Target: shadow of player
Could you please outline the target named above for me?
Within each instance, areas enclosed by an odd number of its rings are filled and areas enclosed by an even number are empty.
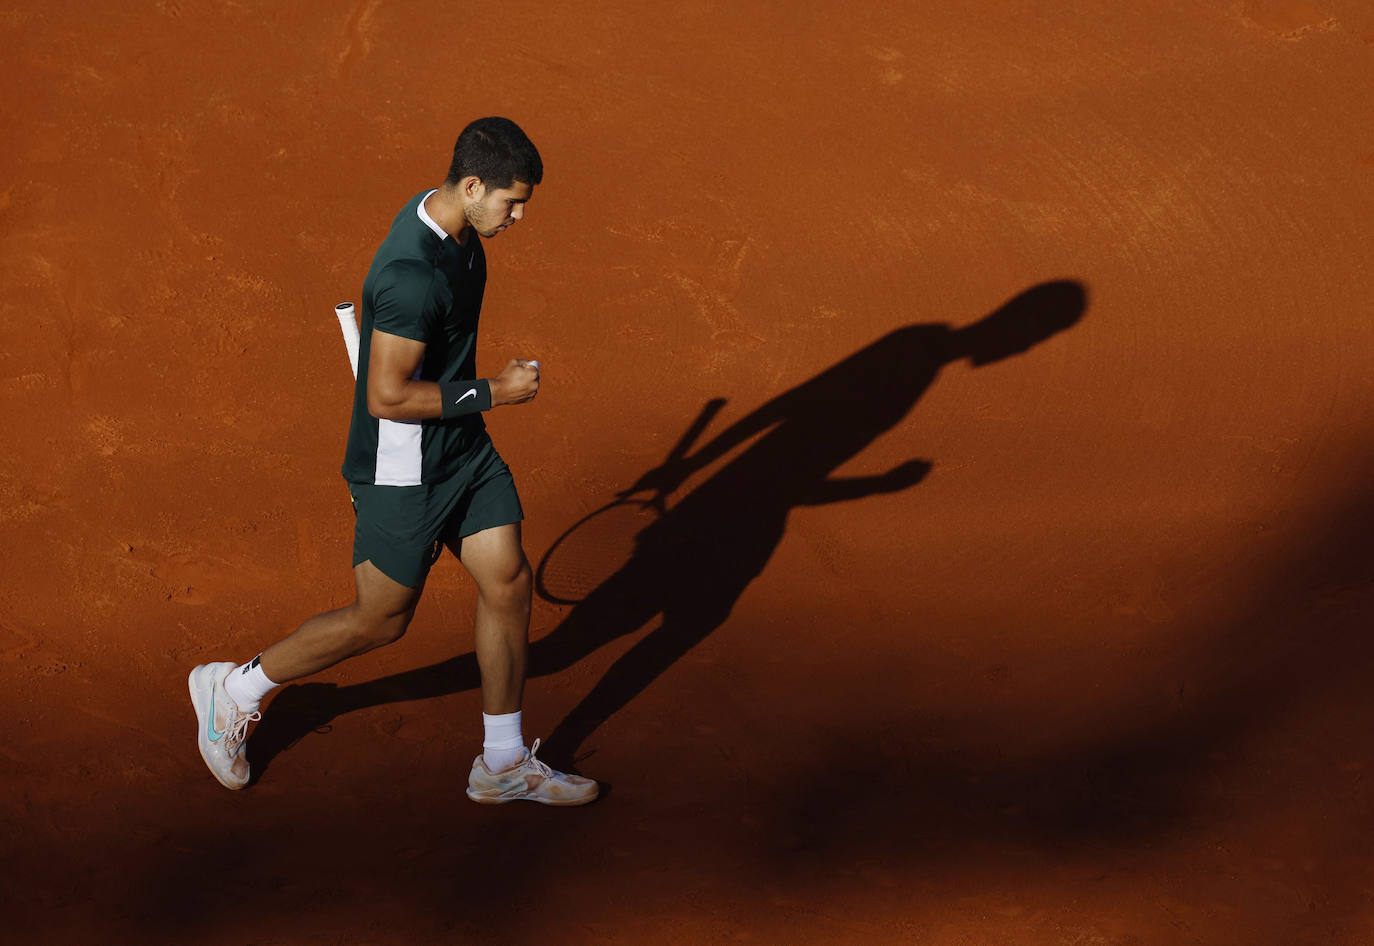
[[[691,476],[736,450],[740,451],[637,536],[630,559],[574,606],[553,631],[530,646],[529,677],[560,673],[611,641],[639,631],[661,615],[661,621],[621,656],[545,741],[547,761],[568,769],[587,737],[725,621],[750,583],[763,570],[783,536],[790,510],[899,491],[917,483],[932,469],[928,460],[912,459],[876,476],[836,477],[833,472],[861,454],[877,437],[895,427],[911,410],[946,365],[965,358],[976,367],[1017,355],[1075,324],[1086,310],[1086,290],[1076,281],[1054,281],[1033,286],[975,324],[956,329],[944,324],[916,324],[897,329],[735,422],[695,452],[647,472],[624,495],[650,490],[667,497]],[[480,680],[472,653],[430,666],[347,688],[315,683],[287,688],[273,701],[249,744],[250,758],[258,776],[278,751],[342,713],[367,706],[431,697],[479,687]]]

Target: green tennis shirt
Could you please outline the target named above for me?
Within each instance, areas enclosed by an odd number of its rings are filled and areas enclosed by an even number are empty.
[[[460,245],[428,216],[422,203],[433,190],[414,195],[398,214],[374,258],[364,282],[360,311],[360,347],[351,424],[342,473],[349,482],[404,486],[441,482],[454,474],[471,448],[485,439],[485,424],[479,412],[454,418],[401,421],[378,419],[368,412],[366,395],[371,343],[374,330],[423,342],[427,349],[414,378],[434,382],[476,380],[475,355],[479,316],[486,280],[486,263],[480,237],[470,230],[466,245]]]

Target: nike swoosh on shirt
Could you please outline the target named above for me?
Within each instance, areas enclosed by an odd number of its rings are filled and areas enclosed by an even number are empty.
[[[461,396],[455,401],[455,404],[460,403],[468,397],[476,397],[477,393],[477,389],[470,389]]]

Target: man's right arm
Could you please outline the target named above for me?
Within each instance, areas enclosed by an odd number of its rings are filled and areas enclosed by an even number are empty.
[[[423,359],[426,348],[425,342],[374,330],[371,339],[367,386],[367,409],[373,417],[397,421],[429,419],[474,412],[468,408],[486,409],[502,405],[524,403],[534,398],[539,388],[539,370],[527,361],[512,359],[496,378],[467,382],[462,381],[445,384],[414,379],[415,374]]]

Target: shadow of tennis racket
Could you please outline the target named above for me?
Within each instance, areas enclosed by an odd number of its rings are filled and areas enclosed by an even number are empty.
[[[627,563],[634,553],[637,536],[666,514],[666,496],[670,490],[660,487],[631,487],[613,500],[582,517],[560,535],[541,559],[535,574],[536,593],[549,602],[568,605],[580,603],[597,587]],[[657,469],[667,481],[676,481],[671,471],[682,460],[726,403],[724,398],[709,400]]]

